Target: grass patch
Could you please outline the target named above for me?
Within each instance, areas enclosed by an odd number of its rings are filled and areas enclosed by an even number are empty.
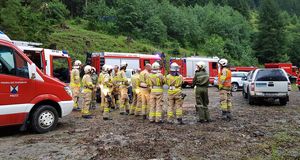
[[[133,40],[128,42],[126,36],[121,36],[109,35],[100,31],[98,32],[90,31],[85,29],[86,24],[87,23],[83,21],[79,24],[73,21],[67,22],[68,29],[56,28],[54,33],[49,36],[49,41],[44,45],[49,48],[50,44],[56,44],[57,48],[61,50],[63,49],[68,51],[72,58],[76,59],[85,60],[85,51],[100,52],[104,51],[109,52],[119,52],[140,53],[147,53],[149,54],[153,52],[160,51],[167,53],[170,53],[175,48],[161,48],[152,44],[145,40]],[[192,51],[187,49],[179,48],[180,53],[186,53],[186,55],[191,55]],[[90,48],[85,47],[86,41],[90,41]],[[175,55],[179,57],[182,55]]]

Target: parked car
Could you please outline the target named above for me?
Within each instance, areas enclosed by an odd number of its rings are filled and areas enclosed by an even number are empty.
[[[245,80],[243,84],[243,94],[244,98],[247,98],[250,105],[252,105],[259,99],[264,99],[268,98],[279,99],[281,105],[286,105],[289,100],[289,92],[291,89],[291,84],[288,78],[288,76],[286,72],[282,69],[277,68],[279,69],[257,69],[253,71],[249,72],[247,76],[243,78]]]
[[[247,72],[232,72],[232,79],[231,77],[232,86],[231,90],[234,92],[238,91],[239,88],[242,88],[243,84],[243,77],[244,77],[249,73]],[[214,79],[214,86],[218,86],[218,77],[217,75]]]

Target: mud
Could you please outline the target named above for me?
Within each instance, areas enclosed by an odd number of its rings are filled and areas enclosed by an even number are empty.
[[[15,127],[3,128],[0,129],[0,159],[60,159],[174,159],[300,159],[300,97],[299,92],[291,92],[290,101],[286,106],[281,106],[276,102],[266,101],[254,106],[248,105],[247,100],[243,98],[241,92],[233,93],[233,112],[234,118],[231,122],[223,121],[220,117],[218,91],[214,88],[209,88],[210,104],[209,108],[214,122],[207,124],[198,124],[195,115],[194,102],[195,104],[194,94],[192,89],[187,89],[183,91],[188,95],[185,101],[184,106],[185,115],[184,119],[185,125],[171,124],[151,124],[140,117],[119,115],[118,111],[113,111],[113,121],[103,121],[101,116],[98,111],[95,118],[91,120],[85,120],[81,118],[80,114],[75,112],[59,121],[57,128],[53,131],[45,134],[35,134],[29,131],[23,132],[19,132]]]

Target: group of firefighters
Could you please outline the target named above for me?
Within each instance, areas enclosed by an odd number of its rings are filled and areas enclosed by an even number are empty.
[[[71,74],[70,83],[74,104],[74,110],[81,110],[82,116],[84,118],[89,119],[93,118],[91,110],[96,109],[96,91],[100,91],[101,95],[100,111],[103,113],[103,120],[112,120],[111,113],[113,109],[119,109],[121,115],[129,115],[142,116],[144,120],[148,119],[152,123],[163,123],[163,101],[164,85],[168,85],[167,97],[168,103],[166,119],[168,123],[174,123],[175,116],[179,124],[184,124],[182,119],[183,113],[183,101],[186,95],[182,91],[183,78],[179,73],[180,67],[175,63],[170,64],[170,73],[165,77],[160,71],[160,64],[156,62],[152,64],[146,64],[144,70],[139,69],[135,69],[130,81],[129,82],[126,76],[126,69],[128,65],[126,62],[122,62],[120,66],[115,65],[114,67],[106,64],[102,67],[101,73],[98,75],[95,68],[87,64],[84,68],[84,75],[81,80],[80,71],[82,64],[79,60],[75,60]],[[196,105],[195,105],[198,117],[198,123],[211,122],[211,120],[208,109],[209,99],[208,94],[209,76],[206,70],[206,65],[203,61],[196,64],[197,69],[193,80],[193,84],[195,92],[196,101]],[[222,59],[218,62],[222,67],[219,76],[220,102],[221,102],[222,118],[227,120],[231,120],[232,116],[230,111],[231,107],[231,73],[227,66],[228,62],[226,59]],[[132,100],[131,105],[129,100],[128,89],[131,83],[132,89]],[[82,108],[79,107],[79,96],[83,98]]]

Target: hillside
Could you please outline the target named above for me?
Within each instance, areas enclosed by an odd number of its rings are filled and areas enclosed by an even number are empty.
[[[170,53],[175,49],[169,48],[161,48],[156,46],[145,40],[131,40],[129,43],[126,36],[115,36],[104,33],[99,32],[91,31],[85,29],[86,23],[82,22],[81,24],[77,24],[73,21],[67,21],[67,26],[63,29],[60,27],[55,28],[55,31],[49,36],[49,40],[44,45],[44,47],[48,47],[52,44],[56,44],[57,49],[63,50],[67,50],[71,55],[73,59],[85,60],[84,50],[87,50],[93,52],[98,52],[102,51],[111,52],[126,52],[135,53],[133,52],[150,54],[154,52],[161,52]],[[184,53],[190,54],[193,52],[179,47],[179,52]],[[88,49],[86,46],[86,41],[90,41],[90,46]]]

